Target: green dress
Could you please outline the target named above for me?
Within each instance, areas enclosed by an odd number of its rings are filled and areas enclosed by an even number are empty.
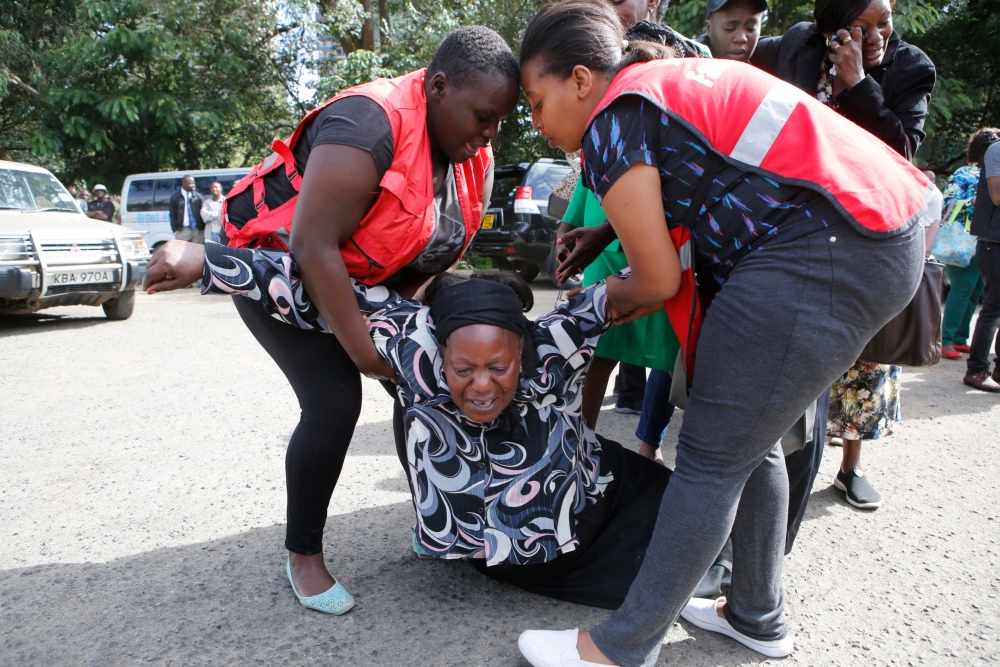
[[[679,343],[670,325],[665,312],[661,311],[629,323],[612,327],[601,339],[596,349],[596,356],[662,371],[673,372],[679,348]],[[595,195],[578,181],[562,221],[574,227],[594,227],[604,222],[606,217]],[[584,272],[584,286],[589,286],[618,272],[628,265],[628,261],[616,238]]]

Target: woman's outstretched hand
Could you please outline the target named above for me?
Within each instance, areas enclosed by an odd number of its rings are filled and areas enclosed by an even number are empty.
[[[204,268],[205,250],[203,245],[172,239],[156,250],[147,266],[143,287],[148,294],[185,288],[202,278]]]
[[[615,240],[616,236],[609,222],[605,221],[599,226],[574,229],[561,236],[558,240],[565,250],[575,240],[575,247],[565,255],[563,250],[559,250],[560,264],[556,272],[556,278],[559,286],[593,262],[608,245]]]

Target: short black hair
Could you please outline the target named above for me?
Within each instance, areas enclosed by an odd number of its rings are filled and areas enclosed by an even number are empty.
[[[987,127],[979,130],[971,137],[967,151],[967,159],[970,164],[977,164],[983,161],[987,149],[994,143],[1000,140],[1000,128]]]
[[[506,41],[496,32],[484,26],[465,26],[456,30],[446,37],[435,54],[427,70],[428,79],[439,72],[443,72],[454,85],[461,86],[480,80],[483,75],[501,75],[508,81],[518,82],[520,74],[517,60]]]
[[[814,8],[814,20],[821,33],[827,34],[834,33],[838,30],[846,27],[863,13],[873,0],[816,0]],[[889,0],[890,9],[894,8],[895,0]]]

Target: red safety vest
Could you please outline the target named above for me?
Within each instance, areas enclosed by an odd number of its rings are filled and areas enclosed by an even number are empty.
[[[290,232],[302,176],[297,173],[293,152],[307,122],[328,105],[345,97],[359,95],[373,100],[387,113],[394,142],[393,161],[380,183],[381,193],[346,244],[340,247],[350,277],[371,285],[381,282],[412,262],[426,246],[434,230],[435,218],[434,190],[430,143],[426,124],[427,102],[424,87],[424,69],[394,79],[381,79],[346,90],[307,114],[287,141],[273,140],[271,147],[274,152],[233,187],[229,198],[251,187],[258,215],[239,228],[230,221],[227,208],[223,205],[223,222],[232,247],[262,246],[288,249],[275,234],[280,228]],[[486,173],[492,162],[492,148],[486,145],[471,160],[454,164],[454,175],[465,226],[467,247],[480,225],[482,217],[482,200]],[[266,203],[263,176],[283,167],[297,194],[271,210]]]
[[[880,140],[795,87],[745,63],[730,60],[668,59],[632,65],[616,75],[589,122],[620,96],[637,93],[697,135],[726,162],[783,183],[806,187],[825,195],[855,228],[867,236],[886,237],[901,233],[913,221],[925,217],[932,187],[926,176]],[[704,309],[698,295],[690,230],[677,225],[669,231],[680,258],[683,273],[680,290],[664,307],[681,344],[683,361],[689,384],[693,377],[696,346]]]

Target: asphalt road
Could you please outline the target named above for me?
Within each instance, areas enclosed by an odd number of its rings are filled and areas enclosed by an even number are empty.
[[[515,642],[524,628],[587,628],[605,617],[605,611],[544,599],[485,579],[464,563],[419,561],[410,549],[411,505],[391,437],[391,403],[381,387],[366,380],[362,417],[330,509],[325,548],[332,571],[358,599],[354,611],[336,618],[305,610],[295,601],[285,576],[283,450],[298,417],[294,396],[278,370],[245,330],[229,300],[188,291],[138,298],[135,316],[124,322],[107,322],[99,308],[56,308],[39,316],[0,317],[0,665],[524,665]],[[786,560],[785,582],[791,626],[798,648],[785,665],[972,665],[1000,663],[1000,452],[1000,398],[962,386],[963,363],[945,361],[933,368],[904,371],[903,422],[892,438],[865,446],[864,461],[886,504],[876,513],[851,509],[832,485],[841,452],[829,448],[795,550]],[[708,666],[773,663],[733,642],[680,622],[669,633],[658,664]],[[597,430],[634,448],[637,417],[613,414],[608,400]],[[551,305],[556,293],[537,282],[539,304]],[[675,438],[680,412],[668,434],[668,451]]]

